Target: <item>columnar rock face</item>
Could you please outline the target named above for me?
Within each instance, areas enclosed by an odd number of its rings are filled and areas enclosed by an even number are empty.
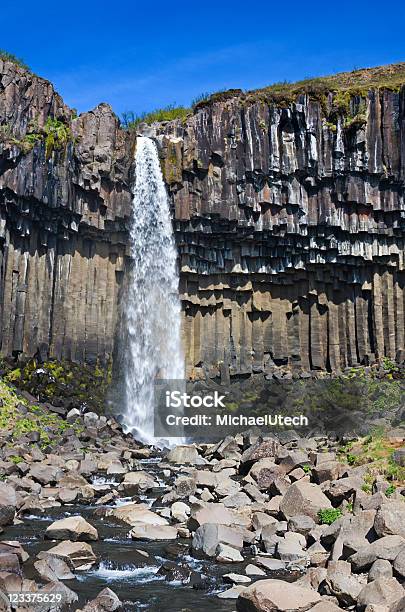
[[[285,108],[240,96],[205,106],[186,122],[169,123],[159,129],[165,172],[175,207],[176,228],[182,268],[181,289],[185,315],[184,334],[190,375],[202,368],[213,375],[222,372],[224,376],[268,371],[282,365],[303,370],[337,370],[387,356],[393,359],[404,346],[404,252],[405,218],[404,191],[405,161],[405,88],[400,91],[371,91],[362,99],[351,99],[352,116],[362,107],[364,120],[350,123],[341,115],[333,125],[325,120],[325,104],[333,107],[332,93],[322,104],[303,95]]]
[[[398,91],[380,90],[350,99],[352,122],[337,114],[334,125],[324,119],[333,104],[333,94],[318,102],[303,94],[295,102],[278,104],[253,96],[224,97],[201,108],[185,120],[153,125],[153,132],[160,146],[163,170],[173,204],[175,229],[181,268],[180,292],[184,310],[183,333],[188,375],[192,378],[270,373],[279,366],[299,370],[336,370],[387,356],[393,358],[405,348],[404,331],[405,272],[404,267],[405,87]],[[34,354],[40,349],[52,356],[84,361],[107,361],[113,352],[121,281],[124,274],[128,219],[131,212],[131,183],[135,136],[123,130],[109,107],[104,104],[76,119],[49,83],[0,60],[0,116],[1,354]],[[50,146],[46,135],[48,116],[68,126],[71,136],[64,147]]]
[[[106,361],[112,353],[115,332],[118,290],[124,267],[126,232],[124,220],[130,213],[131,200],[129,174],[132,158],[130,139],[119,127],[119,122],[108,105],[102,104],[94,110],[75,119],[72,111],[66,107],[49,83],[18,68],[14,64],[0,60],[0,239],[2,246],[0,257],[1,273],[0,285],[1,307],[1,351],[2,355],[35,354],[40,347],[42,354],[79,361]],[[67,125],[71,135],[65,147],[50,146],[45,133],[48,117],[61,125]]]

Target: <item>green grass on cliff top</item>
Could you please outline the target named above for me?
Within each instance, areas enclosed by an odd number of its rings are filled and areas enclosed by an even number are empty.
[[[30,70],[27,64],[21,59],[17,57],[13,54],[1,49],[0,50],[0,60],[7,61],[9,61],[15,64],[21,68],[28,71]]]
[[[356,95],[365,96],[370,89],[384,89],[398,91],[405,82],[405,62],[398,63],[370,68],[357,69],[350,72],[344,72],[326,76],[310,78],[292,83],[286,81],[272,84],[261,89],[246,91],[239,89],[232,89],[209,94],[204,93],[193,100],[190,107],[178,106],[171,104],[166,107],[143,113],[137,115],[132,112],[124,113],[122,121],[124,127],[128,129],[134,129],[142,122],[150,124],[154,122],[171,121],[177,119],[184,119],[201,109],[212,104],[234,98],[238,98],[249,103],[260,100],[281,105],[288,105],[296,100],[300,94],[306,94],[317,100],[324,101],[326,95],[330,92],[334,92],[338,107],[343,113],[348,110],[350,97]]]
[[[330,92],[339,93],[348,93],[352,95],[364,95],[371,89],[387,89],[397,91],[405,84],[405,62],[399,63],[369,68],[356,69],[350,72],[344,72],[326,76],[309,78],[292,83],[287,81],[276,83],[260,89],[244,92],[240,90],[230,90],[216,93],[202,100],[194,106],[194,110],[215,102],[234,97],[239,97],[248,101],[260,99],[276,103],[290,103],[296,100],[297,96],[301,94],[307,94],[317,99]]]

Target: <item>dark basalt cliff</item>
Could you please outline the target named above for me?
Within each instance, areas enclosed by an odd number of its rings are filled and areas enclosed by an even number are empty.
[[[405,125],[405,88],[375,89],[349,97],[346,116],[341,109],[334,113],[336,93],[316,99],[305,93],[293,101],[275,102],[259,96],[223,96],[200,108],[187,119],[154,125],[151,129],[160,146],[162,165],[174,208],[174,223],[181,264],[181,295],[184,313],[183,335],[189,377],[245,375],[278,370],[339,370],[347,366],[370,363],[383,357],[401,358],[404,349]],[[39,349],[55,357],[82,361],[107,360],[113,351],[118,308],[119,289],[125,267],[126,227],[131,210],[130,184],[133,171],[134,135],[123,130],[107,104],[75,119],[49,83],[0,60],[0,200],[2,249],[1,272],[1,353],[33,355]],[[67,125],[71,136],[63,146],[48,141],[47,117]]]

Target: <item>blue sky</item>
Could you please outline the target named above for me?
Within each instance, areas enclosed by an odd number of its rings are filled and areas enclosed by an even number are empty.
[[[188,105],[190,100],[201,93],[236,87],[248,89],[264,86],[277,81],[298,79],[357,68],[405,60],[404,30],[405,18],[405,2],[325,1],[289,2],[218,0],[213,2],[179,1],[130,1],[112,2],[88,0],[63,2],[44,0],[0,0],[0,47],[22,57],[36,73],[52,81],[67,104],[83,112],[103,101],[110,103],[118,115],[127,110],[142,112],[172,103]]]

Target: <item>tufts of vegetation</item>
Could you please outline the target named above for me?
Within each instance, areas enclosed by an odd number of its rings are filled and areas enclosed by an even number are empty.
[[[21,68],[25,70],[30,70],[26,63],[21,59],[17,57],[13,54],[6,51],[0,49],[0,60],[12,62]]]
[[[334,508],[330,509],[323,509],[319,510],[318,515],[319,520],[320,524],[330,525],[342,516],[342,511],[338,508]]]
[[[45,151],[46,159],[49,159],[55,150],[61,151],[65,150],[69,142],[73,142],[73,136],[70,127],[64,122],[56,118],[48,117],[42,129],[36,121],[30,122],[27,129],[27,133],[21,138],[16,138],[13,133],[11,126],[7,124],[0,127],[0,142],[8,142],[17,146],[26,154],[34,148],[37,143],[45,142]]]
[[[396,486],[392,484],[390,485],[389,485],[385,492],[386,497],[391,497],[394,493],[396,490]]]
[[[183,106],[176,106],[175,103],[159,109],[155,109],[154,111],[137,114],[131,111],[122,114],[122,125],[125,129],[132,130],[136,129],[140,123],[145,123],[150,124],[157,122],[171,121],[177,119],[184,119],[191,114],[191,109]]]
[[[65,150],[67,145],[72,139],[72,133],[69,127],[63,122],[54,118],[48,117],[44,127],[45,139],[45,144],[46,158],[49,158],[54,150]]]
[[[82,430],[79,426],[71,425],[57,415],[49,412],[39,406],[31,405],[24,399],[16,395],[14,391],[4,380],[0,380],[0,429],[3,435],[8,437],[10,448],[23,436],[28,433],[35,432],[39,433],[39,444],[41,448],[46,448],[52,443],[56,448],[67,429],[73,428],[76,434],[80,434]],[[23,458],[17,455],[11,454],[8,459],[16,465],[22,462]]]
[[[82,410],[87,409],[103,414],[105,407],[105,401],[107,390],[111,382],[111,364],[104,369],[98,365],[94,367],[83,364],[77,364],[65,361],[50,360],[44,363],[38,363],[34,358],[18,367],[4,360],[0,371],[6,383],[11,383],[20,389],[27,391],[41,402],[48,402],[53,405],[62,406],[68,410],[75,408]]]
[[[393,453],[402,444],[392,440],[384,434],[384,430],[376,430],[373,434],[359,440],[351,444],[350,447],[346,446],[339,449],[339,456],[342,461],[352,466],[356,466],[367,465],[367,473],[363,476],[364,484],[362,488],[367,493],[371,492],[372,486],[378,474],[381,475],[391,482],[394,488],[397,484],[402,486],[405,482],[405,468],[400,466],[393,461]]]

